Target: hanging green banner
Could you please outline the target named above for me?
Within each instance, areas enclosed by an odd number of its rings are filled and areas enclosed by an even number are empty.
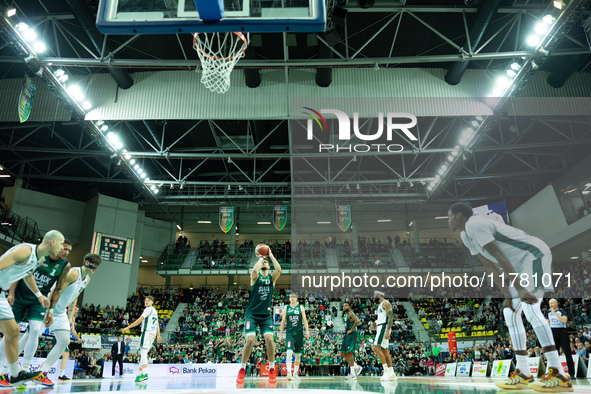
[[[349,228],[351,224],[351,209],[350,205],[337,205],[337,221],[339,228],[343,231],[347,231]]]
[[[221,230],[225,233],[231,230],[234,223],[234,207],[226,206],[221,206],[219,216],[219,223]]]
[[[36,90],[36,86],[30,78],[26,74],[25,76],[22,89],[19,98],[18,110],[19,112],[19,118],[21,123],[25,122],[29,117],[31,111],[34,95]]]
[[[285,205],[274,205],[273,208],[273,220],[275,228],[279,231],[281,231],[285,226],[287,222],[287,206]]]

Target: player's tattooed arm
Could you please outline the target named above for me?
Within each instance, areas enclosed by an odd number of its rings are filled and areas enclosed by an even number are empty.
[[[393,324],[393,313],[391,304],[387,301],[386,301],[383,306],[386,311],[387,315],[387,332],[390,332],[391,328]]]
[[[50,305],[49,309],[53,309],[57,303],[64,287],[63,286],[70,271],[71,265],[69,261],[63,269],[56,283],[55,289],[51,293]]]
[[[354,322],[353,326],[351,329],[352,332],[357,326],[361,324],[361,322],[359,318],[357,317],[353,311],[349,311],[348,316],[349,320]]]

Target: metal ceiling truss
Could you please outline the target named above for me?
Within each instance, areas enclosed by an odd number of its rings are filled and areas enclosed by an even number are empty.
[[[469,15],[477,11],[475,7],[457,7],[403,6],[399,4],[385,2],[381,5],[366,9],[349,6],[341,7],[352,13],[381,13],[382,17],[365,27],[355,30],[349,25],[348,18],[344,18],[344,38],[330,48],[338,56],[334,59],[310,59],[289,57],[287,44],[283,48],[285,56],[281,59],[241,59],[236,67],[278,68],[319,67],[332,66],[336,67],[385,66],[404,64],[436,63],[469,60],[487,60],[486,68],[494,67],[493,60],[508,60],[524,56],[532,57],[535,51],[524,48],[522,33],[525,29],[531,30],[547,9],[547,4],[527,7],[501,7],[498,11],[502,25],[488,33],[488,38],[473,54],[469,48],[461,48],[457,43],[469,29]],[[176,59],[165,58],[139,59],[129,58],[129,52],[135,51],[146,57],[151,56],[133,45],[142,35],[131,36],[123,42],[117,42],[116,36],[105,36],[104,43],[108,40],[115,42],[117,46],[112,52],[106,53],[104,44],[100,55],[78,38],[80,27],[76,25],[73,15],[49,14],[29,16],[29,19],[53,32],[54,46],[54,56],[42,57],[40,63],[74,67],[85,67],[90,74],[90,68],[128,67],[165,69],[170,68],[193,69],[199,65],[198,59],[187,59],[187,51],[191,51],[191,42],[176,35],[183,57]],[[400,31],[401,21],[406,18],[413,19],[413,36],[435,35],[439,38],[434,40],[433,47],[411,55],[396,56],[395,48],[401,37]],[[423,14],[462,15],[463,30],[459,37],[451,37],[425,20]],[[549,56],[566,56],[588,54],[588,48],[579,41],[578,48],[555,51]],[[62,56],[61,38],[78,57]],[[0,62],[22,63],[21,57],[0,57]],[[384,49],[382,54],[377,54],[374,46],[369,45],[378,40]],[[361,44],[352,47],[351,40],[358,37],[368,36]],[[448,47],[449,53],[431,53],[442,47]],[[392,36],[387,27],[397,25]],[[512,41],[511,50],[505,44],[508,40]],[[343,50],[335,48],[341,44],[345,46]],[[371,46],[371,55],[366,49]],[[318,34],[319,41],[325,41]],[[88,53],[90,58],[81,55]],[[117,53],[119,58],[112,58]]]

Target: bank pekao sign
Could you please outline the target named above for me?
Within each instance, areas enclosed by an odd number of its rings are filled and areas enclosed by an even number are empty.
[[[387,112],[385,116],[383,112],[378,112],[377,117],[377,130],[372,132],[362,133],[360,129],[359,113],[354,111],[353,116],[352,128],[351,125],[351,119],[348,114],[340,110],[334,109],[321,109],[318,111],[308,107],[304,107],[306,113],[311,118],[307,120],[307,132],[306,137],[308,141],[314,140],[314,126],[316,123],[318,132],[331,133],[323,114],[332,114],[337,117],[338,129],[338,141],[344,143],[344,145],[339,144],[321,143],[318,146],[318,152],[360,152],[390,152],[394,153],[403,151],[404,147],[398,143],[391,143],[396,135],[400,132],[411,141],[418,141],[418,138],[409,130],[417,125],[417,118],[413,114],[407,113]],[[363,144],[345,144],[353,138],[368,142]],[[401,122],[399,121],[406,118],[407,122]],[[379,140],[384,143],[374,143]]]
[[[241,364],[148,364],[148,373],[150,377],[212,377],[229,376],[233,376],[234,372],[237,374]],[[132,376],[133,374],[137,374],[138,368],[138,364],[123,363],[124,375]],[[104,376],[110,376],[112,369],[112,362],[106,361],[104,365],[103,372]],[[218,370],[221,368],[223,369],[221,376]],[[118,372],[118,365],[116,365],[116,375]],[[226,370],[233,367],[231,372]]]

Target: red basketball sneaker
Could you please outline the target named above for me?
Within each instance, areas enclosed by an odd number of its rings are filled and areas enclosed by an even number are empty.
[[[238,384],[242,384],[244,383],[245,371],[246,373],[245,368],[241,368],[239,371],[239,373],[236,382]]]
[[[274,368],[270,368],[269,371],[269,383],[275,383],[277,382],[276,377],[276,373]]]

